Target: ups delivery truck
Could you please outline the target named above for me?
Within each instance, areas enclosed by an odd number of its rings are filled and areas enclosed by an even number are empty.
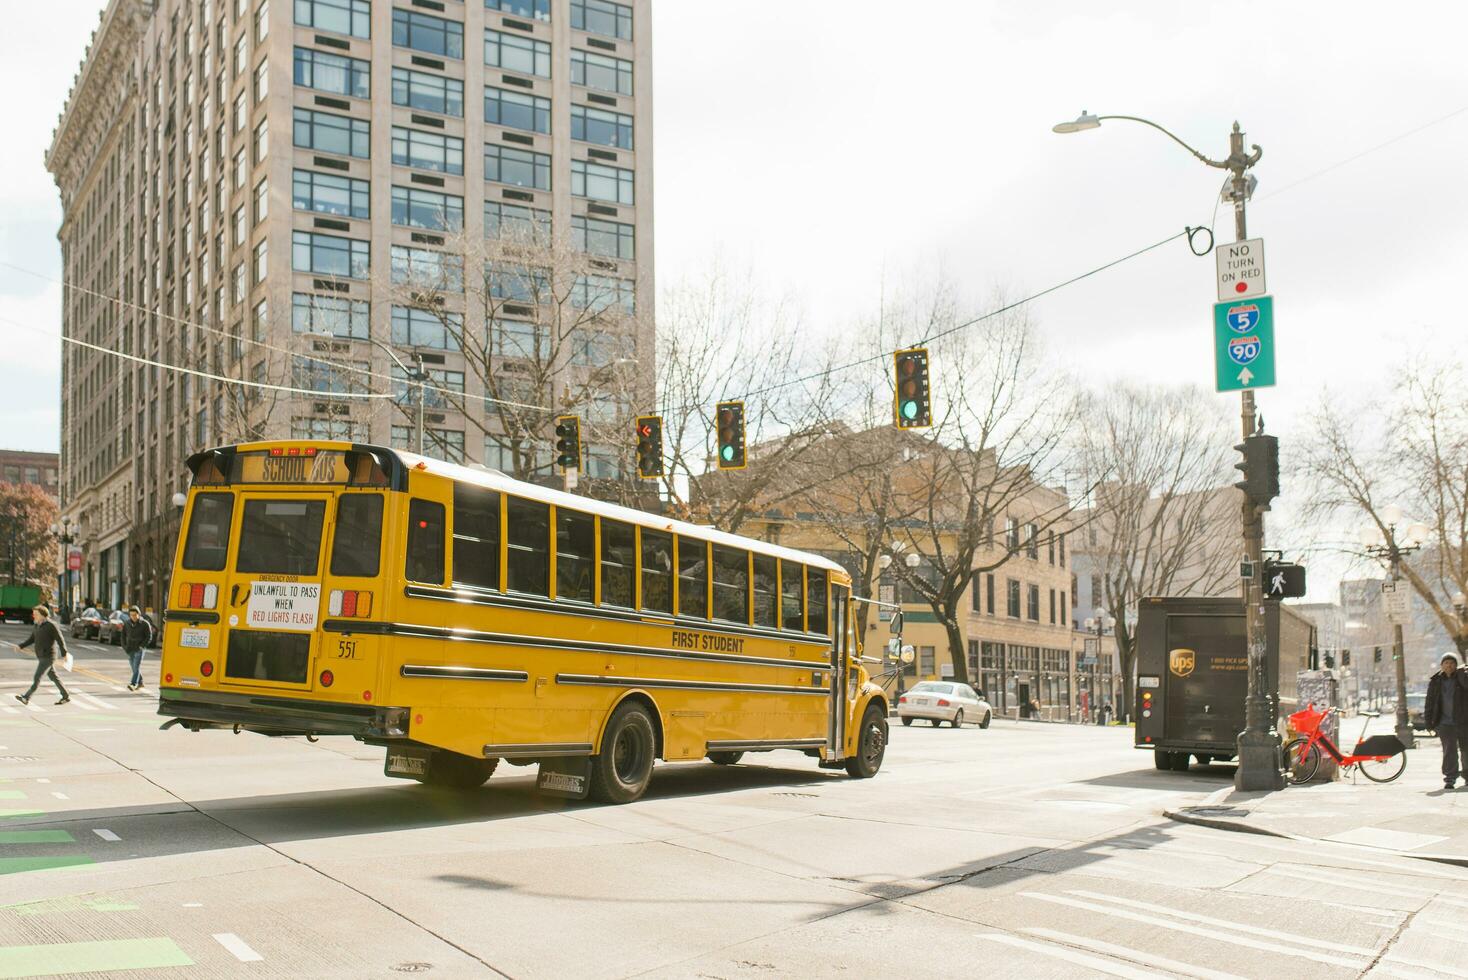
[[[1153,750],[1156,768],[1185,771],[1194,757],[1202,766],[1218,759],[1235,758],[1237,737],[1244,727],[1248,677],[1248,664],[1244,606],[1241,598],[1148,597],[1139,602],[1136,636],[1137,668],[1135,747]],[[1297,710],[1297,673],[1310,668],[1315,628],[1301,615],[1275,601],[1264,602],[1267,639],[1266,665],[1268,690],[1278,692],[1276,724],[1282,732],[1285,717]]]

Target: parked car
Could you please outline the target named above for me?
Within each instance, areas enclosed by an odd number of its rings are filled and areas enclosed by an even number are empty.
[[[982,694],[966,684],[941,681],[922,681],[898,698],[898,714],[903,725],[911,725],[915,719],[926,719],[936,728],[943,720],[956,728],[967,722],[976,722],[980,728],[988,728],[992,718],[992,708]]]
[[[102,616],[95,607],[88,607],[75,617],[70,624],[70,632],[73,637],[84,639],[96,637],[103,621]]]
[[[123,626],[128,620],[128,615],[120,610],[113,610],[99,625],[97,638],[98,642],[120,646],[121,642]]]

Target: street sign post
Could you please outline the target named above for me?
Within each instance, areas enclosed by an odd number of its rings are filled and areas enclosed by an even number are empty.
[[[1387,581],[1382,583],[1383,606],[1389,621],[1395,624],[1407,624],[1411,616],[1411,592],[1410,587],[1404,587],[1402,583]]]
[[[1254,299],[1216,303],[1214,307],[1216,388],[1219,392],[1248,390],[1275,385],[1275,346],[1273,332],[1272,297],[1261,296]]]
[[[72,571],[77,571],[81,569],[83,555],[81,549],[71,549],[68,554],[68,569]]]
[[[1216,246],[1217,293],[1219,302],[1230,302],[1262,296],[1267,292],[1265,272],[1263,239],[1249,239]]]

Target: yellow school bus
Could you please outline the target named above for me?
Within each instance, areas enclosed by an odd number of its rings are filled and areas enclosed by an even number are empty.
[[[888,704],[862,664],[852,626],[850,577],[826,558],[514,480],[497,471],[461,466],[380,447],[336,442],[281,441],[214,448],[195,454],[164,628],[159,713],[186,729],[230,728],[272,735],[343,735],[386,748],[385,773],[432,784],[467,787],[483,784],[500,761],[538,765],[542,791],[614,802],[634,801],[647,789],[655,759],[736,764],[745,752],[795,749],[861,779],[878,772],[886,745]]]

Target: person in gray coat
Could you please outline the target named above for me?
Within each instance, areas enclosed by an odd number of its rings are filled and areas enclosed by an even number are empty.
[[[54,669],[58,648],[60,657],[68,653],[62,633],[51,620],[49,608],[43,605],[33,608],[33,621],[35,625],[31,636],[18,645],[21,650],[34,645],[37,659],[37,665],[32,684],[25,694],[14,696],[23,704],[28,704],[43,676],[49,676],[61,695],[56,705],[69,704],[70,698]]]

